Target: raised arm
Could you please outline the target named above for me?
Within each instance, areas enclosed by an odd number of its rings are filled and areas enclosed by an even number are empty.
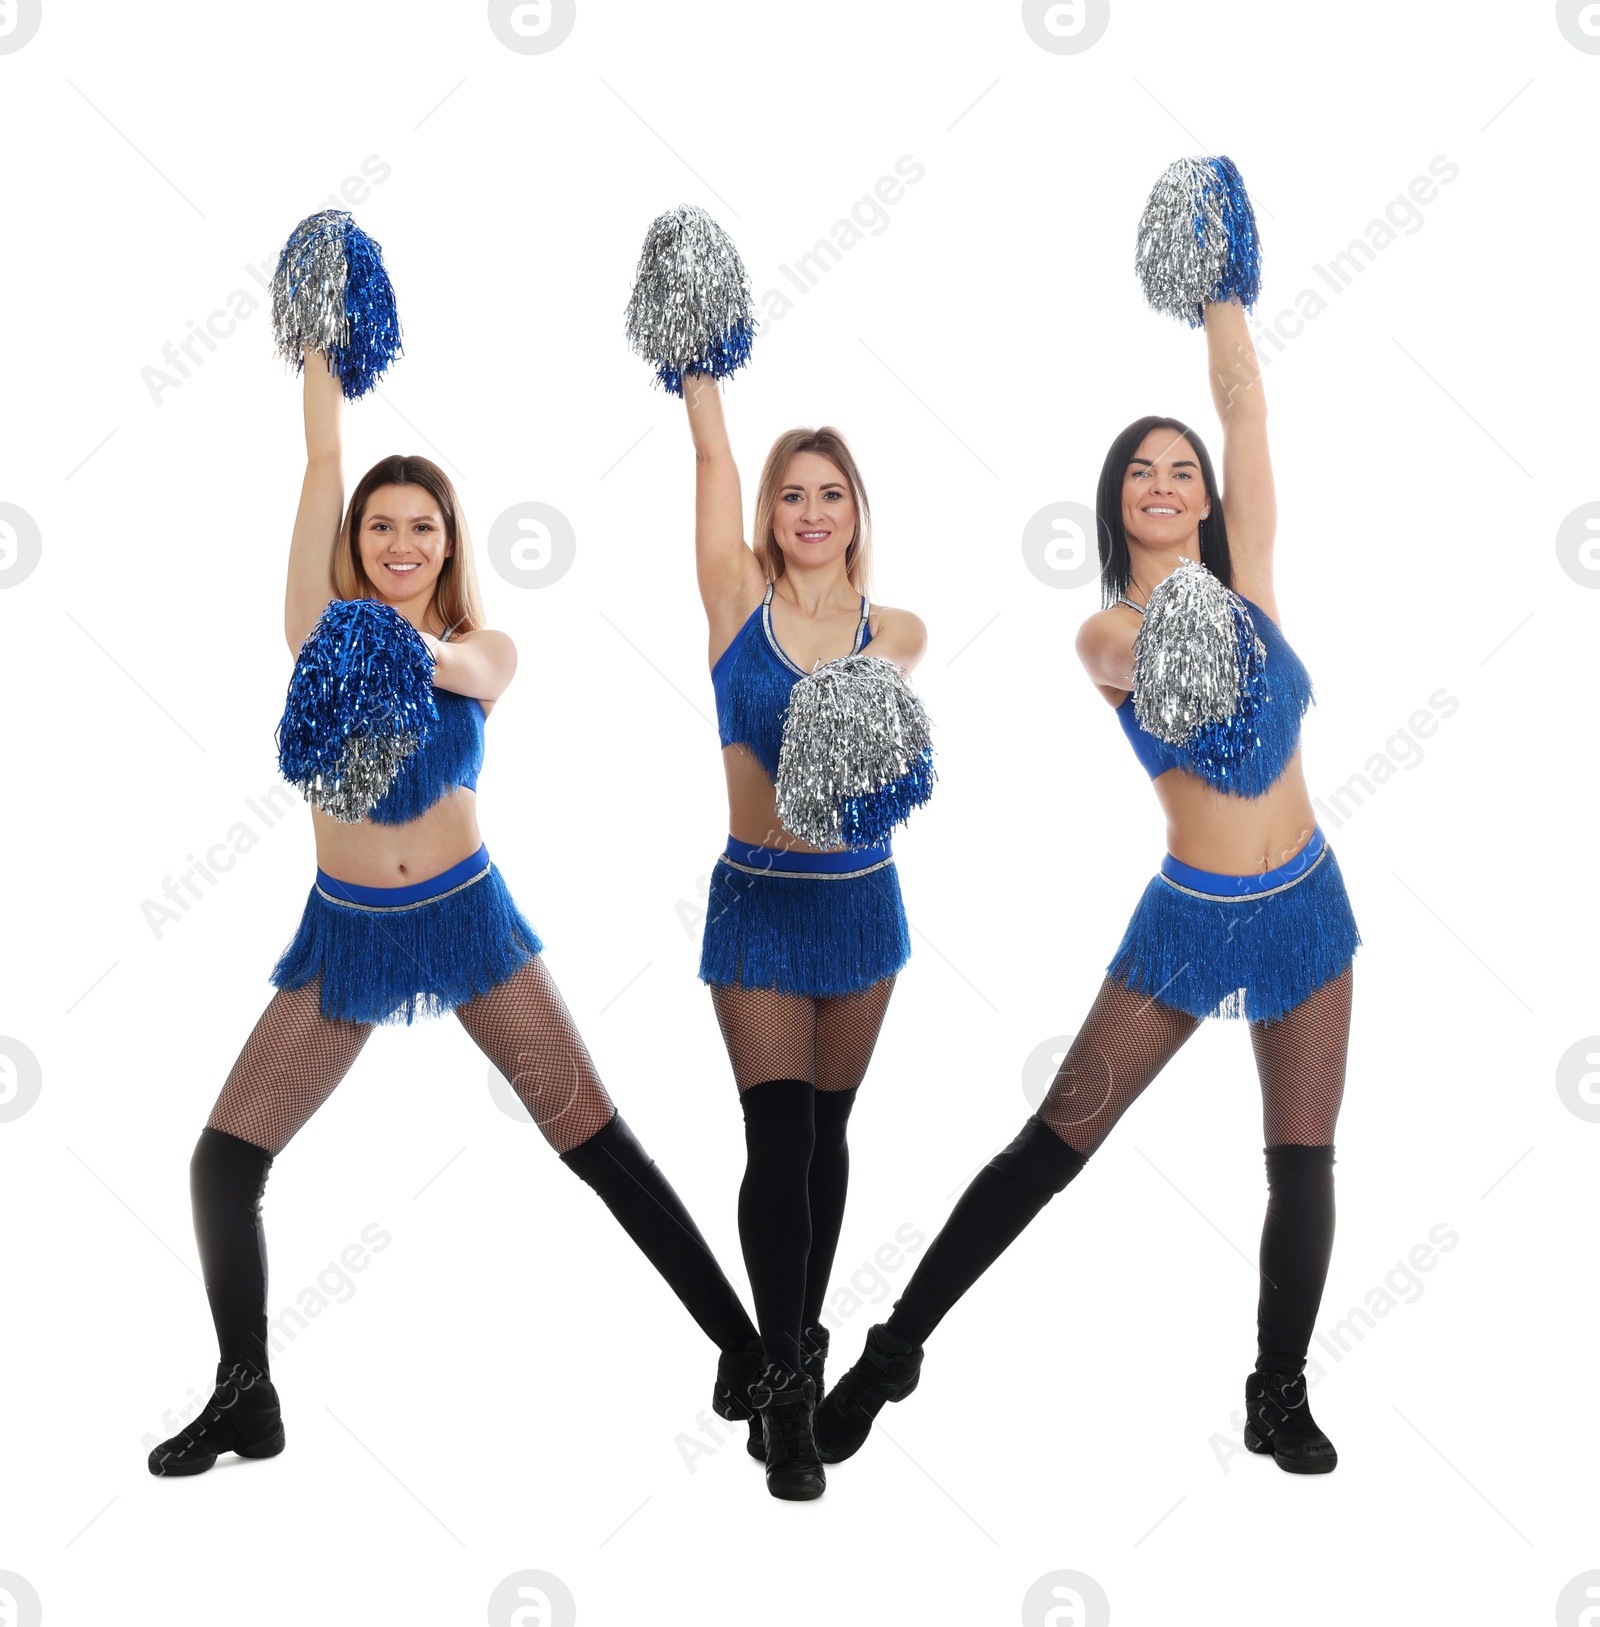
[[[1213,400],[1223,429],[1222,493],[1235,589],[1261,605],[1274,620],[1278,620],[1272,580],[1272,557],[1276,526],[1276,503],[1267,436],[1265,399],[1259,364],[1243,308],[1232,300],[1205,306],[1205,328]]]
[[[297,654],[303,641],[334,594],[332,561],[343,512],[342,447],[341,433],[343,398],[339,381],[322,352],[310,352],[306,357],[303,372],[303,405],[307,463],[290,545],[285,606],[285,635],[291,652]]]
[[[731,638],[742,618],[740,607],[762,582],[761,568],[743,535],[741,483],[725,425],[718,381],[705,374],[686,374],[683,379],[683,394],[696,457],[696,516],[695,537],[697,581],[711,627],[713,643],[719,647]]]

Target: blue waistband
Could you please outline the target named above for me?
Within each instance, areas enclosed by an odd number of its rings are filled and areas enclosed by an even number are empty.
[[[354,884],[330,876],[319,867],[316,872],[316,887],[333,901],[375,908],[405,907],[430,900],[474,880],[489,868],[490,860],[486,845],[481,845],[477,852],[437,875],[422,881],[396,887],[376,887]]]
[[[864,847],[819,853],[778,849],[743,842],[730,835],[723,856],[735,864],[771,873],[844,874],[876,867],[892,858],[892,839],[888,837]]]
[[[1258,874],[1236,876],[1202,870],[1183,863],[1168,853],[1161,862],[1161,874],[1174,883],[1192,890],[1220,897],[1251,896],[1290,885],[1301,879],[1316,864],[1325,848],[1325,837],[1318,823],[1310,839],[1294,857],[1282,865]]]

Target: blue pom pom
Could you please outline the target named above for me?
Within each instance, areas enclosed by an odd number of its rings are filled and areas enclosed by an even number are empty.
[[[344,397],[352,400],[370,392],[401,350],[400,328],[392,285],[385,270],[379,245],[357,227],[347,210],[324,210],[299,222],[285,244],[271,285],[275,348],[299,373],[307,350],[325,352],[337,371]]]
[[[1186,744],[1191,768],[1221,789],[1239,778],[1241,768],[1254,762],[1263,745],[1260,736],[1263,716],[1271,701],[1263,654],[1247,609],[1235,595],[1228,595],[1239,670],[1236,711],[1230,717],[1200,725]]]
[[[907,822],[913,810],[929,802],[937,775],[933,766],[931,748],[925,746],[908,771],[871,792],[843,797],[838,804],[841,840],[847,847],[856,848],[874,844],[890,835],[895,826]]]
[[[345,398],[353,400],[369,392],[401,351],[400,327],[393,288],[383,263],[380,245],[355,225],[353,218],[345,214],[343,235],[347,266],[344,301],[349,336],[347,342],[335,349],[333,356]]]
[[[1220,155],[1209,159],[1207,166],[1212,178],[1205,188],[1206,194],[1220,197],[1227,252],[1224,270],[1210,297],[1214,303],[1236,298],[1245,309],[1252,309],[1259,296],[1261,284],[1260,245],[1254,213],[1243,180],[1230,158]],[[1196,225],[1198,231],[1205,214],[1203,206],[1197,210]]]
[[[657,379],[667,392],[682,397],[682,377],[692,373],[706,374],[716,379],[727,377],[749,361],[755,326],[753,322],[739,321],[707,345],[703,354],[691,362],[679,366],[667,361],[657,363]]]
[[[299,650],[277,733],[280,772],[318,808],[342,822],[358,822],[389,789],[407,758],[426,740],[439,717],[433,691],[433,659],[418,633],[394,609],[374,599],[332,600]]]

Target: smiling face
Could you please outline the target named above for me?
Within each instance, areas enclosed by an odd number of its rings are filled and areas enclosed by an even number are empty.
[[[361,519],[357,545],[363,568],[378,598],[398,608],[429,604],[445,560],[453,550],[437,500],[424,486],[410,484],[381,485],[372,492]]]
[[[788,565],[808,566],[842,558],[857,529],[857,506],[850,486],[838,466],[819,453],[797,453],[790,459],[775,501],[771,521],[774,536]]]
[[[1165,552],[1177,550],[1199,560],[1199,522],[1210,512],[1211,502],[1195,450],[1185,437],[1168,428],[1156,428],[1147,433],[1131,457],[1122,484],[1122,522],[1130,548],[1140,545]]]

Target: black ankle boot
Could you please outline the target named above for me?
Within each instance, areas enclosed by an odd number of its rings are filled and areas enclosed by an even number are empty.
[[[829,1349],[830,1334],[827,1326],[817,1323],[803,1328],[801,1338],[802,1368],[803,1374],[813,1380],[819,1400],[825,1395],[824,1368]]]
[[[757,1392],[757,1409],[764,1431],[767,1488],[772,1496],[786,1500],[811,1500],[824,1494],[825,1476],[815,1437],[816,1389],[810,1378],[769,1367]]]
[[[231,1451],[247,1459],[275,1456],[284,1449],[285,1439],[277,1393],[270,1379],[242,1365],[231,1367],[219,1362],[215,1390],[198,1417],[183,1430],[151,1450],[147,1464],[152,1475],[191,1475],[211,1469],[220,1453]]]
[[[1245,1389],[1247,1420],[1243,1435],[1244,1444],[1252,1453],[1272,1455],[1280,1468],[1293,1473],[1319,1473],[1331,1471],[1337,1464],[1336,1449],[1311,1416],[1303,1374],[1296,1375],[1257,1371],[1248,1374]]]
[[[885,1323],[871,1326],[863,1353],[856,1363],[840,1378],[817,1411],[817,1433],[820,1457],[824,1463],[837,1463],[853,1455],[865,1441],[876,1416],[885,1403],[900,1401],[916,1389],[924,1350],[890,1334]]]
[[[762,1343],[757,1337],[741,1351],[724,1351],[719,1358],[717,1377],[714,1385],[713,1410],[718,1416],[731,1421],[749,1420],[747,1450],[752,1457],[765,1461],[764,1429],[750,1393],[759,1386],[765,1366]]]
[[[824,1367],[829,1345],[829,1330],[822,1324],[813,1324],[802,1329],[801,1348],[802,1375],[812,1380],[818,1399],[824,1395]],[[765,1461],[766,1449],[759,1415],[753,1415],[747,1449],[749,1455],[759,1461]],[[756,1363],[756,1374],[759,1378],[763,1363],[758,1359]]]

